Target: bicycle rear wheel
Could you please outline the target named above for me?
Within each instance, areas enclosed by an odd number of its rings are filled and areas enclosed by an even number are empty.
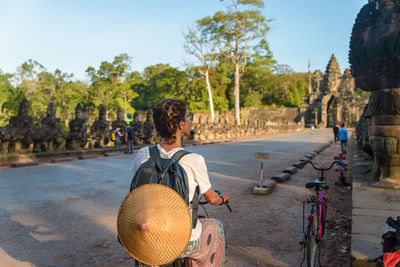
[[[319,241],[318,237],[319,235],[318,212],[317,206],[315,206],[314,209],[313,215],[313,219],[310,223],[309,231],[307,241],[307,266],[310,267],[314,267],[317,265],[319,250]]]

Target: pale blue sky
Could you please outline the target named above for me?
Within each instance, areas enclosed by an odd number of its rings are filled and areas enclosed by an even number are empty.
[[[52,72],[58,67],[64,72],[73,73],[76,78],[85,78],[85,71],[88,66],[98,67],[103,60],[111,61],[117,54],[128,53],[132,58],[132,69],[142,71],[145,67],[159,63],[167,63],[175,67],[183,67],[184,62],[190,59],[184,52],[182,32],[197,19],[210,15],[224,8],[224,3],[219,0],[73,0],[66,1],[56,0],[0,0],[0,69],[4,72],[13,73],[20,64],[29,59],[36,60]],[[324,72],[332,52],[337,58],[342,71],[349,66],[348,61],[349,43],[353,24],[358,13],[367,0],[265,0],[264,16],[273,20],[267,39],[278,63],[290,65],[295,71],[307,71],[307,59],[311,59],[311,70],[320,69]]]

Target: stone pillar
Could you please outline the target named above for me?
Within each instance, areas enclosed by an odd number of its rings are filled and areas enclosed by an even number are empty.
[[[371,124],[369,128],[369,142],[374,152],[374,165],[373,172],[374,178],[378,179],[382,178],[382,180],[374,185],[380,187],[400,188],[399,178],[400,180],[400,88],[395,89],[384,89],[374,92],[376,96],[374,101],[381,101],[381,103],[372,104],[371,106],[375,107],[374,114],[371,115]]]
[[[356,86],[364,90],[373,92],[368,105],[367,117],[371,117],[371,124],[369,128],[369,142],[373,150],[374,158],[374,176],[382,180],[373,185],[377,187],[400,189],[400,88],[400,58],[399,47],[400,37],[399,33],[400,23],[399,19],[400,10],[394,7],[399,3],[395,0],[372,0],[362,8],[357,17],[352,32],[349,57],[351,65],[351,70],[356,82]]]

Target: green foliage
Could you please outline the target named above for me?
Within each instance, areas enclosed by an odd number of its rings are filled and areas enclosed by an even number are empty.
[[[13,75],[7,73],[3,73],[0,69],[0,126],[6,125],[10,117],[15,115],[17,113],[19,100],[21,102],[24,96],[21,92],[17,92],[17,90],[12,86],[11,81]]]
[[[114,117],[119,107],[123,108],[125,114],[134,112],[134,108],[130,105],[133,98],[137,97],[137,93],[134,91],[132,86],[141,80],[137,78],[137,74],[133,74],[129,73],[131,58],[126,54],[122,54],[115,57],[113,62],[102,61],[98,70],[92,67],[87,68],[86,72],[91,82],[87,90],[87,97],[85,98],[86,102],[83,104],[86,106],[98,106],[103,105],[112,117]]]
[[[357,87],[356,87],[354,91],[354,94],[355,96],[368,97],[371,95],[371,92],[367,91],[365,91]]]

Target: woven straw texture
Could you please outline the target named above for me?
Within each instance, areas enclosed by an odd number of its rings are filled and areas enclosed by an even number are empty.
[[[167,186],[156,184],[147,184],[139,187],[132,191],[127,195],[122,203],[119,211],[117,223],[118,233],[122,244],[131,256],[143,263],[149,265],[161,265],[166,264],[174,260],[180,256],[186,248],[190,239],[192,228],[191,216],[187,205],[181,196],[175,191]],[[144,219],[149,227],[149,232],[142,232],[138,227],[138,223]]]

